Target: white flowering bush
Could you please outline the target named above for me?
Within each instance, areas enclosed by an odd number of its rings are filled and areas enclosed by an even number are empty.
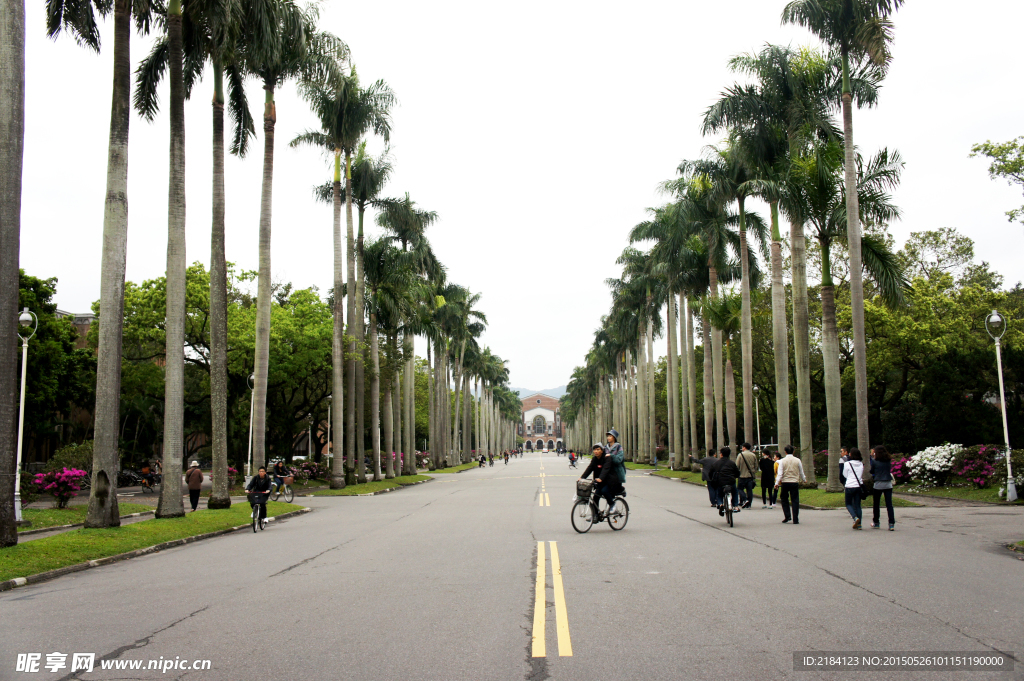
[[[956,456],[963,450],[962,445],[946,443],[938,446],[929,447],[912,456],[907,465],[913,479],[927,485],[936,486],[944,485],[950,477]]]

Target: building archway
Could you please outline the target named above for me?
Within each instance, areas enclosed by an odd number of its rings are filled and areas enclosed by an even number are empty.
[[[528,450],[532,451],[533,449],[532,442],[528,440],[526,441],[525,442],[525,449]]]
[[[537,440],[536,444],[536,448],[539,450],[543,450],[544,448],[544,442],[541,440]]]
[[[554,450],[555,448],[555,444],[553,440],[549,440],[548,443],[548,449],[550,450]]]

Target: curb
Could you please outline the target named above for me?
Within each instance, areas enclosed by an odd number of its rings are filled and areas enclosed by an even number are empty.
[[[43,582],[76,572],[138,557],[170,548],[180,546],[250,528],[251,524],[246,524],[207,533],[170,541],[116,555],[89,561],[45,572],[0,582],[0,592],[8,591],[21,586]],[[313,508],[304,508],[277,516],[267,518],[268,522],[282,520],[289,517],[311,512]]]
[[[902,491],[898,491],[894,489],[892,494],[918,497],[928,499],[946,500],[962,502],[973,504],[993,506],[1007,508],[1019,508],[1024,507],[1024,504],[1004,502],[993,502],[942,496]]]
[[[649,477],[665,479],[669,481],[676,480],[685,484],[688,484],[700,487],[706,489],[706,485],[701,484],[681,478],[670,478],[663,476],[651,475]],[[799,506],[800,509],[808,510],[829,511],[833,511],[842,507],[818,507],[800,503]]]
[[[18,533],[18,536],[25,536],[42,533],[60,530],[66,530],[85,526],[84,523],[76,523],[78,524],[73,524],[54,526],[23,531]],[[140,517],[146,515],[151,515],[155,513],[155,510],[129,514],[119,517],[126,518]]]
[[[379,495],[400,490],[404,488],[426,483],[436,479],[431,477],[430,479],[411,483],[401,484],[397,487],[362,494],[342,495],[323,495],[323,498],[329,498],[333,496],[342,497],[346,496],[353,497],[366,497]],[[311,497],[317,495],[301,495]]]

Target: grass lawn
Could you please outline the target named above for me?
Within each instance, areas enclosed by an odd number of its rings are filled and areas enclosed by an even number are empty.
[[[907,492],[931,496],[996,503],[1011,505],[998,497],[998,486],[978,489],[971,483],[954,483],[941,487],[928,487],[911,483],[897,486],[893,492]],[[1024,505],[1024,499],[1019,498],[1015,505]]]
[[[636,463],[627,461],[623,463],[627,469],[634,470],[653,470],[654,466],[650,464]]]
[[[676,478],[703,484],[701,477],[701,473],[697,472],[697,473],[687,470],[683,471],[674,471],[666,469],[660,469],[652,475],[670,478]]]
[[[452,474],[471,469],[479,466],[479,462],[471,462],[451,467],[437,469],[433,471],[429,471],[430,474]]]
[[[432,479],[429,475],[415,475],[413,476],[400,476],[392,479],[347,486],[343,489],[331,490],[321,490],[312,493],[312,496],[351,496],[363,494],[367,494],[400,487]]]
[[[102,529],[77,529],[0,550],[0,581],[26,576],[155,545],[160,543],[229,528],[249,522],[251,512],[248,504],[242,503],[225,510],[203,510],[188,514],[180,518],[147,520],[116,528]],[[271,502],[268,505],[268,516],[274,516],[303,508],[299,505]]]
[[[17,531],[34,530],[49,527],[83,523],[88,510],[88,505],[77,505],[64,509],[22,509],[23,518],[32,522],[30,527],[19,527]],[[121,516],[146,511],[153,510],[153,506],[129,503],[119,503],[119,511]]]

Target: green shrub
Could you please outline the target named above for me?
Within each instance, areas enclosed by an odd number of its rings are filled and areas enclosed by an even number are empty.
[[[37,486],[35,482],[35,476],[22,468],[20,472],[20,499],[22,508],[37,500],[39,496]]]
[[[79,444],[70,444],[60,448],[46,464],[45,472],[55,472],[65,468],[83,470],[91,473],[93,461],[93,440],[87,440]]]

